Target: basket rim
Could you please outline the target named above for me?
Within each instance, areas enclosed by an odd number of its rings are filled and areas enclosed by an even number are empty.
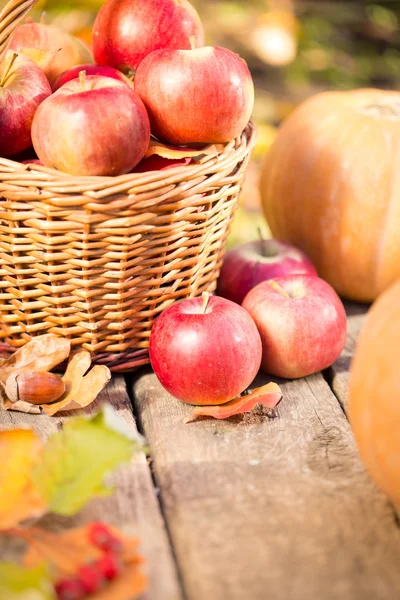
[[[151,184],[176,184],[186,180],[189,174],[192,179],[198,174],[203,176],[211,170],[219,171],[226,167],[226,161],[231,162],[233,157],[237,163],[254,148],[256,140],[256,129],[254,123],[251,119],[240,136],[225,144],[223,148],[215,146],[215,153],[203,154],[199,148],[199,160],[192,164],[171,167],[168,171],[158,170],[141,173],[131,173],[114,176],[76,176],[65,173],[52,168],[30,163],[26,164],[7,158],[0,158],[0,183],[6,182],[27,187],[35,186],[41,187],[50,182],[52,186],[58,185],[63,188],[71,193],[79,191],[100,190],[110,188],[117,188],[121,185],[126,187],[142,185],[147,186]]]

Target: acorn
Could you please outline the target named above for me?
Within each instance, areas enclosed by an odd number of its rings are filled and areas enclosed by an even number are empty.
[[[52,403],[60,398],[65,391],[65,384],[61,377],[55,374],[48,372],[26,372],[22,373],[11,374],[7,380],[5,389],[8,399],[12,402],[22,401],[37,405]]]

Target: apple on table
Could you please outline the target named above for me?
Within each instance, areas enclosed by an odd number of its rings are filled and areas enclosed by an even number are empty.
[[[318,277],[310,275],[289,275],[260,283],[247,294],[242,304],[252,317],[260,334],[263,348],[262,367],[267,373],[288,379],[304,377],[327,368],[333,364],[343,350],[346,340],[347,323],[345,309],[340,299],[332,287],[326,282]]]
[[[263,281],[291,274],[302,274],[317,275],[315,267],[304,252],[290,244],[276,239],[260,239],[234,247],[226,253],[218,280],[217,294],[240,304],[251,289]]]
[[[220,404],[230,401],[246,389],[252,382],[260,367],[262,350],[260,336],[254,323],[248,312],[238,305],[226,299],[204,293],[202,298],[185,299],[175,303],[158,316],[151,330],[149,351],[151,363],[156,375],[165,389],[178,399],[191,404],[208,405]]]

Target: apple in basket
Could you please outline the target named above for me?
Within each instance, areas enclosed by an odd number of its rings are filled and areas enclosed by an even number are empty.
[[[254,102],[254,88],[252,78],[245,61],[232,51],[218,47],[205,47],[186,50],[161,49],[152,53],[143,60],[137,70],[134,83],[135,89],[142,99],[148,112],[153,134],[163,141],[178,145],[197,143],[225,143],[240,135],[250,119]]]
[[[26,55],[36,62],[44,72],[51,83],[64,71],[76,65],[94,63],[91,54],[87,46],[80,40],[74,36],[64,31],[58,26],[32,22],[20,25],[16,29],[11,39],[9,48]]]
[[[233,399],[251,384],[260,367],[262,350],[260,336],[250,315],[240,306],[228,300],[205,293],[200,297],[179,301],[168,308],[156,319],[151,331],[149,346],[150,358],[153,369],[164,388],[177,398],[191,404],[221,404]]]
[[[225,256],[218,281],[217,293],[222,296],[240,304],[251,289],[263,281],[291,274],[304,274],[317,275],[316,269],[304,252],[288,243],[274,239],[259,239],[235,247],[228,251]]]
[[[23,55],[18,55],[12,51],[8,51],[5,58],[0,65],[0,156],[6,157],[14,155],[25,150],[31,146],[31,125],[37,108],[51,93],[51,89],[45,75],[35,63]]]
[[[79,79],[68,82],[42,103],[35,115],[32,127],[32,139],[34,148],[38,157],[45,165],[73,175],[82,176],[93,175],[110,176],[128,173],[145,155],[150,139],[150,128],[147,114],[142,102],[134,90],[122,82],[108,77],[87,76],[82,71]]]
[[[133,87],[133,82],[129,79],[121,72],[111,67],[105,66],[100,66],[92,64],[87,64],[83,65],[78,65],[61,73],[52,84],[52,88],[53,92],[56,91],[66,83],[74,79],[79,79],[79,73],[84,70],[87,76],[92,75],[108,77],[122,81],[126,83],[131,87]]]
[[[340,299],[332,287],[327,282],[313,275],[288,275],[263,282],[254,287],[246,296],[241,306],[250,313],[255,322],[261,337],[263,346],[262,367],[267,373],[286,378],[300,378],[327,368],[338,358],[345,344],[347,326],[345,309]]]
[[[162,48],[189,49],[191,45],[191,37],[195,46],[202,46],[204,42],[204,31],[199,17],[193,6],[186,0],[108,0],[99,11],[93,29],[93,49],[96,63],[100,65],[107,65],[128,73],[135,72],[141,61],[149,54],[155,50]]]

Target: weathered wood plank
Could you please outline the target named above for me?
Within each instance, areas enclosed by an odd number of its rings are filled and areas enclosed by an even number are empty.
[[[175,564],[146,457],[142,452],[132,460],[131,464],[120,468],[113,479],[115,486],[115,493],[110,497],[93,501],[72,519],[62,519],[51,515],[44,520],[46,527],[73,526],[93,520],[101,519],[120,528],[125,534],[139,537],[142,541],[141,550],[147,561],[147,568],[150,578],[150,588],[146,598],[150,600],[181,600],[182,597]],[[31,426],[44,438],[54,433],[59,425],[66,417],[48,417],[44,415],[27,415],[23,413],[0,411],[0,427],[5,428],[27,426]],[[106,401],[110,402],[117,409],[120,416],[134,428],[136,428],[124,379],[118,376],[112,380],[99,398],[96,404]],[[0,559],[15,558],[18,547],[0,539]],[[92,405],[91,410],[95,410],[97,405]]]
[[[185,425],[182,421],[192,408],[177,401],[162,389],[153,373],[146,372],[134,383],[135,403],[141,423],[152,449],[156,477],[188,600],[372,600],[397,600],[400,596],[400,531],[395,524],[393,513],[385,497],[378,492],[362,468],[348,422],[331,390],[321,375],[283,385],[284,397],[273,420],[260,415],[220,422],[209,419]]]
[[[346,345],[340,357],[328,371],[328,380],[334,392],[346,413],[348,406],[348,392],[349,370],[352,356],[353,356],[359,333],[364,322],[369,306],[367,305],[356,304],[347,302],[345,305],[347,316],[348,329]]]

